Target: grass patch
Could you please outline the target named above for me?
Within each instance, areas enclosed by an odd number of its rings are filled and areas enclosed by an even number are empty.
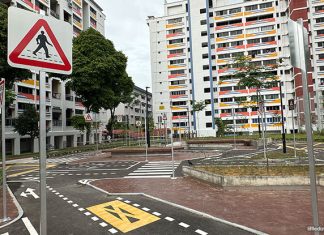
[[[308,176],[309,169],[308,166],[269,166],[269,172],[267,172],[267,168],[262,166],[263,167],[255,166],[231,166],[227,167],[217,166],[204,166],[200,167],[195,167],[195,169],[201,170],[216,174],[228,176]],[[324,166],[316,166],[316,173],[319,175],[324,173]]]
[[[283,150],[269,151],[268,150],[267,155],[268,159],[279,159],[292,158],[296,157],[294,155],[294,150],[289,148],[287,148],[287,152],[286,154],[281,151]],[[251,158],[251,160],[257,160],[264,159],[264,155],[263,153],[259,153]],[[304,152],[306,151],[296,151],[297,159],[298,157],[305,158],[307,157],[307,154]]]

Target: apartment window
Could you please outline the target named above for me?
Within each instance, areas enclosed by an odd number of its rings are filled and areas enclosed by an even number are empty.
[[[217,37],[224,37],[229,36],[229,32],[221,32],[223,33],[219,33],[218,32]]]
[[[259,27],[254,28],[246,29],[246,31],[248,34],[257,33],[259,32]]]
[[[202,57],[202,59],[206,59],[210,57],[209,56],[208,54],[203,54]]]
[[[169,24],[181,23],[182,22],[182,18],[177,18],[173,19],[169,19],[168,21],[168,25]]]
[[[220,111],[222,112],[220,113],[232,113],[232,109],[224,109]]]
[[[185,72],[185,70],[175,70],[170,72],[171,75],[178,74],[184,74]]]
[[[274,100],[279,98],[279,95],[277,94],[274,94],[270,95],[265,95],[265,99],[268,100]]]
[[[212,112],[210,111],[205,111],[205,116],[211,116]]]
[[[230,54],[222,54],[218,55],[218,58],[221,59],[230,58]]]
[[[206,123],[206,128],[211,128],[212,127],[212,123]]]
[[[183,32],[181,28],[177,29],[173,29],[168,31],[168,35],[169,34],[182,33]]]
[[[324,30],[318,30],[317,33],[317,35],[323,35],[324,34]]]
[[[217,48],[221,48],[228,47],[231,45],[228,43],[221,43],[217,45]]]
[[[261,41],[264,42],[268,42],[275,41],[275,37],[264,37],[266,38],[262,38]],[[323,29],[323,33],[324,35],[324,31]]]
[[[236,31],[231,31],[230,35],[232,36],[237,35],[238,35],[242,34],[242,30],[234,30]]]
[[[252,6],[247,6],[245,7],[246,11],[250,11],[258,9],[258,5],[250,5]]]
[[[260,39],[249,39],[248,41],[247,39],[247,44],[253,44],[260,43]]]
[[[183,59],[180,59],[176,60],[172,60],[170,61],[170,65],[178,64],[182,64],[186,61]]]
[[[324,48],[324,42],[319,42],[318,45],[318,47],[320,47]]]
[[[210,81],[209,76],[205,76],[203,79],[205,82]]]
[[[275,65],[276,64],[276,60],[265,60],[264,62],[263,60],[263,65]]]
[[[267,48],[269,49],[264,49],[262,50],[263,54],[271,53],[276,52],[276,48]]]
[[[319,59],[324,59],[324,54],[319,54]]]
[[[201,20],[200,23],[202,25],[206,25],[207,23],[207,21],[205,20]]]
[[[209,70],[209,65],[203,65],[203,70]]]
[[[235,97],[234,100],[236,102],[242,102],[247,101],[247,97]]]
[[[266,3],[260,4],[260,9],[268,8],[272,7],[272,3],[270,2],[268,3]]]
[[[203,42],[202,45],[203,49],[205,47],[208,47],[208,43],[207,42]]]
[[[320,66],[319,69],[320,71],[324,71],[324,66]]]
[[[210,93],[210,88],[205,88],[204,91],[204,93]]]
[[[236,124],[247,124],[248,123],[248,119],[237,119],[239,120],[235,120]]]
[[[200,9],[200,14],[202,14],[206,13],[206,8],[202,9]]]
[[[173,40],[169,40],[169,45],[181,43],[183,43],[183,39],[175,39]]]
[[[218,16],[227,15],[228,13],[228,11],[226,10],[222,10],[224,11],[218,11],[216,12],[216,16]]]
[[[278,106],[270,106],[266,107],[266,110],[269,111],[273,111],[280,110],[280,107]]]
[[[244,54],[244,52],[235,52],[237,53],[232,53],[232,58],[239,57],[243,56]]]
[[[221,102],[232,102],[233,100],[233,98],[221,98]]]
[[[274,29],[274,25],[269,25],[271,26],[265,26],[261,27],[261,31],[270,31]]]
[[[207,36],[207,31],[202,31],[201,34],[201,36]]]
[[[231,91],[232,89],[231,85],[230,87],[220,87],[220,91]]]
[[[173,81],[172,80],[171,85],[181,85],[185,84],[185,80],[178,80],[177,81]]]
[[[243,41],[234,41],[236,42],[231,42],[231,46],[238,46],[243,45]]]
[[[230,9],[229,12],[229,14],[233,14],[241,12],[241,8],[233,8],[235,9]]]
[[[185,95],[186,93],[186,91],[175,91],[171,92],[171,95]]]
[[[182,49],[178,49],[174,50],[170,50],[170,54],[181,54],[185,51]]]

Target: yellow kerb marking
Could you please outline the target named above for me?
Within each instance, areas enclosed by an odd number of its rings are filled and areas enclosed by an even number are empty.
[[[113,201],[94,206],[87,208],[88,210],[116,228],[125,233],[154,222],[161,219],[160,218],[139,209],[123,202],[116,200]]]

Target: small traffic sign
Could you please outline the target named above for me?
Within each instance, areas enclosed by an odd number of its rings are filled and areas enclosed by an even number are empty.
[[[92,114],[90,113],[88,113],[84,115],[85,122],[92,122],[93,120]]]
[[[138,127],[142,125],[142,122],[140,121],[136,121],[136,126]]]
[[[120,123],[123,121],[123,116],[122,115],[118,115],[117,118],[117,122]]]
[[[10,7],[8,13],[8,62],[11,66],[25,69],[57,73],[60,74],[71,74],[72,70],[72,26],[66,22],[57,20],[52,17],[48,17],[21,9],[14,7]]]
[[[0,105],[2,105],[4,98],[3,96],[5,87],[5,81],[3,78],[0,82]]]
[[[290,110],[294,110],[295,108],[295,103],[294,99],[292,99],[288,100],[289,111]]]

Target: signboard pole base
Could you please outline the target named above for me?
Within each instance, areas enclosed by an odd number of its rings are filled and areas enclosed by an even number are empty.
[[[40,234],[42,235],[46,235],[47,233],[47,215],[46,210],[47,212],[46,203],[46,102],[46,83],[46,73],[42,71],[40,73],[40,79],[39,83],[40,91],[40,112],[39,110],[40,118],[40,136],[39,140],[40,152],[40,197],[41,204],[40,219]]]

